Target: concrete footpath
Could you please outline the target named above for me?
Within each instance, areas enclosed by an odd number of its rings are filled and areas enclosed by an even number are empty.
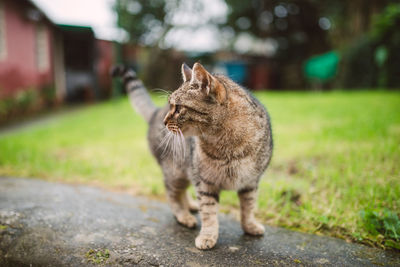
[[[208,251],[197,250],[194,245],[194,240],[200,228],[189,230],[177,224],[166,204],[146,199],[85,186],[77,186],[60,184],[31,179],[9,178],[2,177],[0,181],[0,266],[76,266],[95,265],[118,266],[266,266],[400,266],[400,254],[372,248],[357,244],[349,244],[342,240],[299,233],[267,226],[265,236],[257,238],[244,235],[238,222],[228,216],[220,215],[220,236],[216,247]]]

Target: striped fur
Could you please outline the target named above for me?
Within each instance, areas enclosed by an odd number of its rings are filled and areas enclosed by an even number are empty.
[[[131,102],[138,113],[142,115],[149,123],[148,140],[151,151],[162,168],[168,200],[172,211],[179,223],[191,228],[196,226],[197,220],[189,211],[200,210],[201,230],[195,241],[196,248],[209,249],[215,246],[218,238],[218,210],[219,194],[221,190],[234,190],[238,192],[241,214],[241,222],[244,232],[253,235],[260,235],[264,233],[264,227],[255,220],[254,211],[256,207],[258,182],[270,162],[273,146],[270,119],[266,110],[250,93],[226,77],[219,75],[211,75],[197,62],[191,70],[185,63],[182,67],[183,84],[168,97],[169,106],[159,109],[155,107],[142,83],[136,78],[136,74],[131,70],[121,67],[114,69],[113,73],[123,77]],[[195,186],[198,204],[189,197],[186,190],[191,183]]]
[[[136,111],[149,123],[153,115],[157,110],[157,108],[152,101],[145,87],[141,81],[137,77],[135,72],[131,69],[121,66],[115,66],[111,71],[111,75],[114,77],[122,77],[125,89],[127,91],[131,104]]]

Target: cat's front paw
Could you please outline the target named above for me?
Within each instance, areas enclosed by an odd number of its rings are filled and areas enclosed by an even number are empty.
[[[189,228],[194,228],[196,226],[197,222],[197,221],[196,217],[195,217],[189,213],[185,214],[183,214],[176,216],[177,221],[181,224]]]
[[[245,233],[252,235],[257,236],[263,235],[265,231],[265,227],[261,224],[255,221],[250,221],[252,222],[249,222],[242,224],[242,227]]]
[[[195,244],[197,248],[203,250],[210,249],[214,247],[217,241],[217,238],[209,235],[203,235],[199,234],[195,240]]]

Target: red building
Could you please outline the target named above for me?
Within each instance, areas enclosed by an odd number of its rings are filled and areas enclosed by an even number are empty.
[[[83,100],[104,98],[110,95],[111,81],[108,74],[108,69],[111,65],[114,58],[113,53],[113,43],[96,39],[93,31],[90,27],[66,25],[55,25],[31,0],[0,0],[0,98],[13,96],[20,90],[34,89],[39,90],[44,87],[54,86],[58,100]]]
[[[114,45],[112,42],[104,40],[97,40],[97,52],[98,56],[96,74],[97,72],[99,89],[102,98],[107,98],[111,96],[112,92],[111,93],[112,88],[111,86],[112,82],[111,77],[109,74],[109,71],[114,62]]]
[[[17,90],[21,90],[28,87],[35,88],[40,88],[52,84],[54,80],[54,70],[55,66],[54,49],[54,41],[56,28],[46,16],[29,1],[23,0],[0,0],[0,93],[3,95],[15,94]]]

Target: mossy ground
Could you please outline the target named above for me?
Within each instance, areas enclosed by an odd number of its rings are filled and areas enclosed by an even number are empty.
[[[110,255],[110,253],[108,249],[103,250],[97,249],[91,249],[85,254],[85,258],[86,256],[88,262],[96,264],[104,264],[109,259]]]

